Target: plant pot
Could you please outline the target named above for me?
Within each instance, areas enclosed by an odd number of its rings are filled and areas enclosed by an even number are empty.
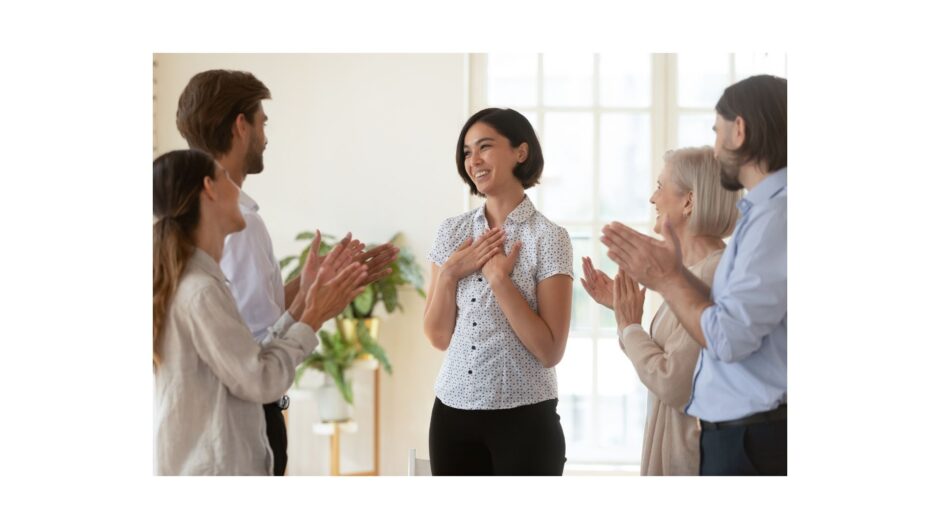
[[[337,319],[337,328],[344,340],[355,347],[359,347],[359,341],[357,335],[357,330],[358,322],[362,321],[372,339],[377,341],[380,319],[374,318],[359,319],[349,318]],[[366,353],[360,353],[359,358],[372,358]]]
[[[338,387],[330,376],[326,376],[324,384],[315,390],[318,403],[320,418],[322,422],[333,421],[342,421],[350,419],[352,415],[352,408],[344,399]]]

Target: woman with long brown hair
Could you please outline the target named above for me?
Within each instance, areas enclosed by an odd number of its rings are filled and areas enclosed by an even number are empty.
[[[295,369],[318,344],[316,332],[324,322],[340,313],[363,288],[367,267],[354,261],[362,245],[348,236],[322,259],[317,257],[318,239],[303,270],[299,294],[260,346],[242,320],[219,265],[225,237],[244,228],[245,223],[238,206],[239,189],[224,169],[203,151],[189,150],[168,152],[153,161],[153,288],[154,444],[154,470],[156,474],[272,475],[273,463],[261,405],[282,396],[293,381]]]

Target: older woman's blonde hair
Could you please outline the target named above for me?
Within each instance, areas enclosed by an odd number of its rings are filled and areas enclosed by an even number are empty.
[[[682,148],[668,151],[663,156],[673,182],[682,193],[692,192],[692,211],[688,226],[689,234],[725,238],[733,232],[738,216],[737,203],[743,194],[739,191],[728,191],[720,185],[720,167],[711,146]]]

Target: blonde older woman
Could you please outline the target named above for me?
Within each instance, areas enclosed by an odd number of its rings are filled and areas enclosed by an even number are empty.
[[[621,347],[634,366],[641,380],[649,390],[647,419],[641,461],[641,475],[698,475],[700,430],[697,419],[683,412],[691,393],[693,373],[698,359],[700,347],[684,329],[668,306],[664,302],[653,318],[649,334],[641,326],[645,290],[620,270],[614,279],[594,267],[589,257],[582,262],[584,274],[582,285],[594,300],[615,312]],[[677,149],[666,153],[664,167],[657,180],[657,188],[650,199],[656,210],[655,233],[665,236],[664,220],[668,219],[681,244],[684,266],[710,286],[725,245],[721,239],[731,234],[738,215],[736,205],[741,193],[726,190],[720,186],[719,166],[711,147]]]

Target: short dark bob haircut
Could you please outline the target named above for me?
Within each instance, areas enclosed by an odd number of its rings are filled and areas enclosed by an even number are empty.
[[[787,166],[787,83],[786,79],[769,75],[757,75],[738,82],[726,88],[715,107],[717,113],[727,121],[733,121],[740,116],[745,123],[745,138],[740,148],[732,152],[740,164],[751,162],[766,163],[769,171],[773,172]]]
[[[526,160],[516,165],[513,170],[513,174],[520,182],[525,190],[538,183],[544,167],[544,161],[540,143],[530,122],[520,113],[512,109],[488,108],[478,112],[469,118],[460,132],[456,148],[456,161],[458,172],[470,188],[472,194],[482,196],[472,179],[467,173],[464,164],[464,146],[466,133],[475,123],[482,122],[493,128],[501,135],[507,138],[514,149],[524,143],[528,144],[528,156]]]

